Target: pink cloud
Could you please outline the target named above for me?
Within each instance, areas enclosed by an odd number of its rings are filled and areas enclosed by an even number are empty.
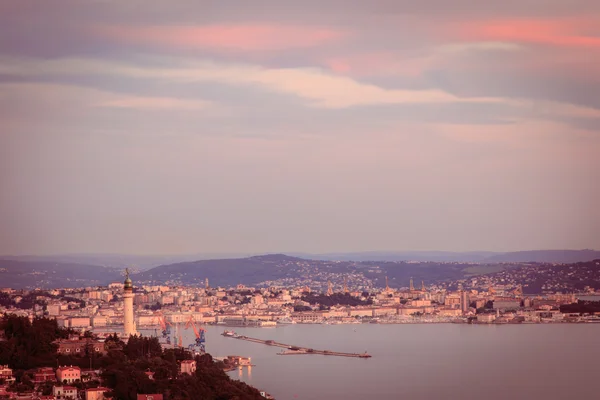
[[[600,47],[600,37],[581,32],[585,29],[589,33],[594,27],[600,27],[600,21],[580,20],[501,20],[495,21],[469,23],[464,26],[458,28],[459,35],[468,40],[490,40],[511,41],[525,43],[533,43],[569,47]]]
[[[206,48],[249,51],[260,51],[279,50],[296,47],[310,47],[337,41],[346,36],[345,32],[330,29],[304,26],[262,25],[249,24],[241,25],[181,26],[124,27],[105,27],[100,29],[101,33],[111,36],[123,41],[146,44],[151,44],[182,48]]]
[[[410,77],[416,77],[420,75],[426,66],[430,64],[430,57],[414,58],[405,58],[390,52],[377,52],[327,58],[324,62],[324,65],[333,72],[338,74],[354,76],[396,75],[400,75]]]

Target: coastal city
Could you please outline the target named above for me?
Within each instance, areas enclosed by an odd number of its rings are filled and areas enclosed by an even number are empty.
[[[335,288],[330,283],[326,292],[316,294],[308,287],[285,288],[281,287],[257,288],[247,287],[242,284],[229,288],[211,288],[207,280],[204,287],[186,287],[152,286],[134,287],[132,295],[136,327],[159,328],[161,323],[184,324],[192,318],[198,323],[237,326],[274,326],[279,323],[346,323],[377,322],[381,323],[406,322],[415,323],[461,321],[486,322],[573,322],[594,321],[596,317],[561,311],[561,306],[577,303],[576,294],[551,293],[541,296],[524,295],[521,287],[508,284],[491,286],[484,290],[465,288],[450,292],[439,285],[427,287],[421,281],[417,286],[411,281],[409,288],[393,289],[387,286],[378,290],[368,291],[351,290],[347,287]],[[124,325],[127,302],[122,283],[113,283],[105,287],[29,291],[1,288],[0,314],[14,314],[31,318],[46,317],[56,319],[58,326],[78,330],[103,330]],[[594,290],[580,295],[595,295]]]
[[[89,352],[106,355],[114,335],[127,344],[139,331],[152,332],[162,348],[177,349],[195,356],[205,354],[204,325],[219,325],[230,328],[223,335],[274,345],[266,342],[238,335],[234,331],[236,327],[270,328],[291,324],[365,324],[465,323],[474,324],[600,323],[600,310],[590,306],[591,302],[579,301],[577,294],[553,293],[535,296],[524,295],[522,288],[504,277],[494,282],[488,277],[451,283],[459,286],[457,290],[449,290],[442,284],[426,286],[424,282],[416,283],[411,279],[408,287],[393,289],[387,284],[379,289],[349,288],[346,277],[339,288],[328,281],[325,292],[317,292],[308,287],[248,287],[241,283],[233,287],[211,287],[207,278],[202,287],[157,285],[153,286],[135,286],[127,270],[125,282],[115,282],[103,287],[88,287],[75,289],[23,290],[4,288],[0,291],[0,315],[6,318],[23,318],[30,322],[49,319],[56,322],[57,328],[71,332],[68,337],[55,340],[56,353],[66,357],[89,356]],[[35,369],[26,386],[21,375],[19,384],[8,364],[0,367],[0,395],[12,399],[54,399],[65,398],[93,400],[108,398],[109,389],[101,386],[87,387],[79,383],[100,378],[100,371],[71,365],[45,366]],[[218,359],[225,370],[252,364],[250,359],[237,355]],[[179,361],[179,374],[192,374],[196,369],[196,360],[188,357]],[[195,343],[183,343],[182,331],[191,327],[196,335]],[[138,400],[161,399],[160,395],[139,394]],[[280,345],[289,348],[283,354],[308,351],[287,345]],[[593,297],[596,291],[588,287],[581,295]],[[462,285],[491,285],[483,290]],[[7,340],[7,332],[0,332],[0,340]],[[371,357],[366,354],[355,354],[359,357]],[[267,393],[261,392],[262,397],[271,397]]]

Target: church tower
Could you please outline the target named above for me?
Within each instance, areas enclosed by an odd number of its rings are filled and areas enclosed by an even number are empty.
[[[124,282],[124,291],[123,295],[124,301],[124,337],[127,339],[131,335],[137,335],[134,319],[133,304],[133,299],[134,295],[132,282],[130,278],[128,269],[126,269],[126,278]]]

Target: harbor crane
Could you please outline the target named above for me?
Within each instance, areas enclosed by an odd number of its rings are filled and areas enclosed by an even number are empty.
[[[191,314],[185,326],[186,330],[191,326],[194,332],[196,338],[194,343],[189,345],[188,347],[191,351],[196,347],[200,353],[203,354],[205,353],[205,329],[197,326],[194,318]]]
[[[161,326],[162,330],[162,335],[166,340],[167,344],[170,344],[170,337],[171,329],[170,329],[172,325],[169,321],[167,321],[162,313],[158,313],[158,320]]]

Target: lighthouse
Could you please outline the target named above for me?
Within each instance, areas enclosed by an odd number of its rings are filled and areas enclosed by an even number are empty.
[[[136,331],[134,319],[133,308],[133,289],[132,282],[130,278],[128,269],[126,269],[126,278],[124,282],[124,291],[123,295],[124,301],[124,337],[127,339],[131,335],[136,335]]]

